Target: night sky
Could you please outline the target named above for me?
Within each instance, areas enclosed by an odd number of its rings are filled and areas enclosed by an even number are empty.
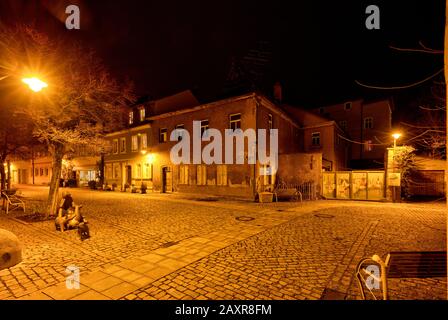
[[[232,58],[242,58],[261,41],[268,41],[273,55],[263,81],[269,86],[276,81],[282,82],[285,102],[306,107],[313,107],[361,97],[370,98],[391,95],[396,97],[399,107],[404,108],[418,96],[426,95],[430,84],[414,89],[393,91],[380,91],[364,89],[353,83],[357,79],[369,84],[387,86],[408,84],[425,78],[443,67],[443,56],[405,53],[391,50],[387,46],[416,47],[421,39],[428,47],[443,49],[444,15],[444,0],[418,1],[403,0],[385,1],[262,1],[258,0],[194,1],[156,1],[116,0],[66,1],[0,0],[0,18],[4,23],[17,22],[35,23],[42,31],[58,33],[81,40],[95,49],[118,78],[131,80],[135,83],[138,94],[158,98],[187,89],[193,89],[200,101],[205,102],[222,97]],[[65,6],[77,3],[81,9],[81,31],[65,30]],[[367,30],[365,26],[365,8],[371,4],[378,5],[381,11],[381,30]]]

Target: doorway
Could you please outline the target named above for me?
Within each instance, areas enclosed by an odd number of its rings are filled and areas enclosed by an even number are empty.
[[[126,165],[126,183],[130,186],[132,183],[132,168],[129,164],[127,167]]]
[[[163,167],[162,170],[162,193],[172,192],[172,172],[170,167]]]

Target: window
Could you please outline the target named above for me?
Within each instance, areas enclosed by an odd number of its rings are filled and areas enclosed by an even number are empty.
[[[321,143],[320,138],[320,132],[315,132],[311,134],[312,141],[312,145],[315,146],[320,146]]]
[[[106,178],[111,179],[113,179],[112,170],[112,165],[110,164],[106,164],[105,167],[105,174]]]
[[[365,118],[364,119],[364,129],[372,129],[373,127],[373,118],[369,117]]]
[[[49,169],[47,168],[45,168],[45,176],[48,176],[49,174]]]
[[[114,163],[113,166],[113,171],[114,179],[119,179],[120,177],[120,164],[118,163]]]
[[[346,130],[347,128],[347,121],[343,120],[344,121],[340,121],[339,124],[341,129]]]
[[[39,171],[36,167],[35,172],[35,176],[39,176]]]
[[[125,153],[126,151],[126,138],[124,137],[120,139],[120,153]]]
[[[183,133],[179,132],[176,132],[176,137],[177,141],[181,141],[183,138]],[[184,124],[178,124],[177,126],[176,124],[176,129],[184,129]]]
[[[202,120],[201,123],[201,136],[206,136],[207,136],[207,132],[206,132],[209,128],[209,121],[207,120]],[[204,134],[205,132],[205,135]]]
[[[344,110],[348,111],[352,109],[352,103],[350,102],[346,102],[344,105]]]
[[[231,115],[230,116],[230,129],[235,130],[237,129],[241,129],[241,114],[233,114]]]
[[[146,133],[142,133],[140,137],[141,141],[141,150],[146,150],[147,148],[147,147],[148,141],[147,143],[148,137]]]
[[[113,142],[113,154],[118,154],[118,139],[114,139]]]
[[[129,116],[128,122],[130,125],[133,124],[134,120],[134,112],[132,111],[130,111],[129,114],[128,118]]]
[[[268,127],[269,129],[273,129],[273,116],[272,114],[268,114]]]
[[[364,147],[364,151],[367,151],[368,152],[373,150],[373,145],[372,140],[367,140],[366,142],[365,140]]]
[[[44,176],[44,169],[42,168],[40,168],[40,176]]]
[[[140,122],[143,122],[145,119],[145,108],[143,107],[139,109],[139,114]]]
[[[140,179],[142,178],[142,168],[141,164],[137,164],[136,167],[135,178]]]
[[[227,185],[227,166],[225,165],[217,165],[217,185],[219,185],[223,186]]]
[[[198,165],[197,168],[197,185],[206,185],[207,176],[206,173],[206,165]]]
[[[162,143],[167,142],[167,129],[165,128],[160,128],[159,131],[159,142]]]
[[[144,166],[144,176],[143,178],[152,180],[153,178],[153,168],[152,164],[148,163],[147,162]]]
[[[189,184],[189,169],[188,165],[180,165],[179,170],[179,184]]]
[[[139,136],[135,135],[133,137],[132,135],[131,142],[131,151],[136,152],[134,151],[138,151],[138,137]]]

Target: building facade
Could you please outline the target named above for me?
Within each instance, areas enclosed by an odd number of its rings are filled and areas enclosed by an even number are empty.
[[[277,179],[294,181],[298,183],[312,180],[319,184],[321,168],[308,164],[314,161],[322,161],[320,152],[305,153],[301,126],[287,113],[262,95],[252,93],[222,100],[211,103],[189,107],[178,106],[176,110],[160,113],[152,112],[151,108],[146,109],[146,116],[141,125],[133,126],[126,130],[112,133],[107,136],[112,146],[112,152],[105,157],[105,182],[123,190],[127,187],[138,186],[145,182],[149,189],[165,192],[176,191],[250,198],[260,191],[272,189]],[[284,167],[288,166],[286,162],[299,158],[286,156],[300,153],[307,166],[307,170],[294,170],[294,165],[289,166],[292,172],[278,171],[283,172],[283,176],[269,174],[271,168],[258,162],[252,164],[248,162],[249,152],[249,145],[245,143],[243,164],[236,164],[236,152],[235,145],[232,146],[233,164],[206,164],[203,159],[198,163],[193,160],[193,155],[185,162],[174,164],[169,156],[172,148],[182,140],[192,137],[194,120],[200,123],[201,132],[215,128],[224,138],[226,129],[256,130],[263,129],[268,133],[272,129],[278,129],[278,154]],[[172,136],[174,129],[185,129],[189,136]],[[194,147],[192,138],[186,143],[191,151]],[[201,141],[200,151],[211,142]],[[226,148],[221,144],[223,160],[226,155]],[[270,144],[267,138],[267,154],[270,154]]]
[[[350,145],[349,157],[350,161],[350,167],[354,169],[359,169],[384,167],[384,156],[386,149],[391,143],[392,119],[393,101],[386,99],[369,102],[361,100],[356,100],[319,108],[313,110],[315,114],[334,120],[340,128],[345,132],[346,136],[340,138],[346,140]]]

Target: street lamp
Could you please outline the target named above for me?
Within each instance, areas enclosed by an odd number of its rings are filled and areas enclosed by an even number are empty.
[[[48,87],[48,84],[45,82],[36,77],[31,77],[27,78],[23,78],[22,81],[24,83],[33,91],[35,92],[39,92],[43,89]]]
[[[393,139],[394,137],[394,148],[396,148],[396,142],[401,136],[401,134],[399,133],[395,133],[393,134],[392,135]]]
[[[398,133],[393,133],[392,136],[394,139],[393,155],[392,162],[392,169],[395,173],[396,168],[395,167],[396,146],[396,141],[401,137],[401,133],[400,133],[396,132]],[[396,200],[396,186],[393,186],[393,202],[397,201]]]

